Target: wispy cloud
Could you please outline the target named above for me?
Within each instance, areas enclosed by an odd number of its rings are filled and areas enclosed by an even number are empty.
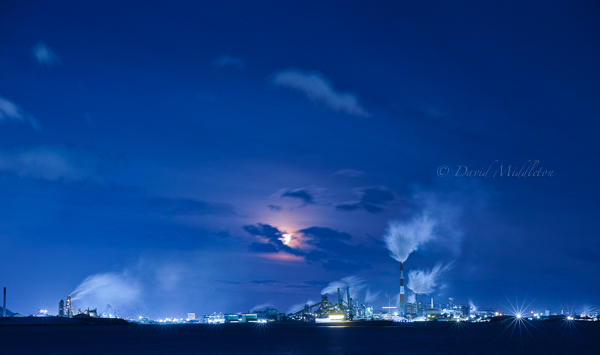
[[[360,201],[338,204],[336,207],[337,210],[344,211],[352,211],[360,209],[363,209],[368,212],[373,213],[378,213],[384,211],[383,204],[391,202],[395,200],[395,196],[394,193],[384,186],[375,186],[366,188],[356,189],[355,192],[360,197]]]
[[[305,202],[303,203],[305,204],[313,204],[314,202],[313,196],[310,193],[307,189],[296,189],[294,190],[288,190],[284,191],[281,195],[281,197],[289,197],[299,199]]]
[[[75,290],[71,295],[73,301],[79,300],[80,304],[105,305],[109,303],[119,306],[124,306],[133,304],[139,301],[142,295],[142,287],[138,280],[124,273],[106,273],[102,274],[97,274],[86,278]]]
[[[4,97],[0,96],[0,124],[7,122],[19,123],[23,124],[28,122],[35,130],[40,131],[41,127],[38,121],[31,115],[22,111],[20,107],[16,103]]]
[[[102,172],[104,163],[104,159],[98,154],[93,152],[73,149],[62,146],[43,146],[19,151],[0,151],[0,171],[6,171],[14,173],[22,177],[26,177],[52,181],[60,181],[66,183],[82,182],[103,183]]]
[[[311,205],[328,203],[329,195],[329,189],[313,186],[305,186],[307,187],[295,188],[283,188],[270,195],[269,199],[276,200],[276,203],[271,204],[282,208],[280,199],[291,201],[301,202],[299,207],[303,207]],[[273,210],[277,210],[276,208],[272,208]]]
[[[275,306],[272,301],[269,301],[264,303],[256,305],[250,309],[250,312],[261,311],[262,311],[268,308],[275,308]]]
[[[224,55],[217,58],[213,61],[213,65],[220,67],[234,67],[238,69],[243,69],[245,66],[245,64],[240,58],[227,55]]]
[[[62,64],[60,57],[53,52],[49,47],[48,48],[44,42],[40,42],[33,46],[32,50],[34,57],[41,66],[54,66]]]
[[[276,73],[272,80],[273,85],[285,87],[301,92],[310,100],[323,105],[335,111],[345,112],[352,115],[366,117],[371,116],[359,103],[358,97],[352,93],[336,91],[332,84],[328,79],[316,72],[307,72],[289,69]]]

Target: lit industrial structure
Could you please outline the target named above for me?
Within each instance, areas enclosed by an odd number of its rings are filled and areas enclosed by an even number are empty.
[[[345,321],[360,321],[373,320],[373,308],[364,304],[358,304],[354,302],[350,295],[350,288],[346,287],[346,296],[345,300],[339,287],[337,291],[338,297],[338,302],[334,304],[329,301],[326,295],[322,295],[321,302],[311,305],[307,305],[300,311],[286,315],[288,320],[322,323],[327,323]]]
[[[65,315],[64,300],[60,300],[59,302],[58,311],[58,315],[59,317],[63,317]]]
[[[69,317],[73,315],[72,306],[71,296],[67,296],[66,301],[66,307],[65,312],[67,317]]]

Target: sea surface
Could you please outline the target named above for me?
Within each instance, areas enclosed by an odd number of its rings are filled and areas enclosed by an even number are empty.
[[[384,327],[331,327],[302,324],[284,324],[170,325],[71,326],[0,326],[0,354],[226,354],[450,354],[600,354],[600,322],[561,322],[548,323],[522,322],[518,324],[508,322],[488,323],[415,323]]]

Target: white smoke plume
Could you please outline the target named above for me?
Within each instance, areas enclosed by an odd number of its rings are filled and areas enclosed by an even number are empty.
[[[250,309],[250,312],[258,311],[262,311],[268,308],[273,308],[275,307],[272,302],[273,301],[268,301],[268,302],[260,304],[257,305]]]
[[[442,268],[442,263],[438,262],[433,269],[429,270],[411,270],[408,274],[408,280],[407,287],[416,294],[429,294],[433,292],[437,286],[437,282],[440,277],[453,266],[449,264]]]
[[[123,274],[111,273],[105,273],[91,276],[87,278],[71,293],[72,301],[78,301],[79,308],[93,308],[97,307],[101,308],[108,304],[117,308],[130,305],[139,301],[142,294],[142,290],[138,281]]]
[[[375,302],[379,297],[381,293],[381,291],[374,292],[376,293],[371,292],[370,288],[368,288],[365,295],[365,299],[364,303],[367,304],[371,304]]]
[[[403,222],[395,220],[389,221],[387,230],[384,236],[384,240],[392,258],[400,262],[405,262],[413,251],[417,250],[420,245],[434,238],[432,234],[435,223],[426,216],[422,216],[419,218],[415,218],[408,222]]]
[[[336,294],[339,287],[344,299],[346,298],[346,288],[350,286],[350,294],[353,299],[357,298],[358,293],[367,287],[367,284],[364,279],[356,276],[348,276],[340,280],[329,283],[321,292],[321,294]]]
[[[477,311],[477,307],[473,302],[472,300],[469,300],[469,305],[473,311]]]
[[[306,302],[292,305],[286,312],[287,314],[294,313],[301,311],[307,305],[311,306],[317,302],[312,301],[314,300],[308,299]]]

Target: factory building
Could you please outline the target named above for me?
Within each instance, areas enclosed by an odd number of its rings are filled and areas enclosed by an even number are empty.
[[[72,316],[74,312],[72,309],[71,296],[68,296],[66,299],[66,307],[65,312],[67,317],[71,317]]]
[[[225,323],[239,323],[240,321],[240,316],[237,314],[226,314],[224,315]]]
[[[65,307],[64,300],[60,300],[59,302],[58,311],[58,315],[59,317],[63,317],[65,314]]]

